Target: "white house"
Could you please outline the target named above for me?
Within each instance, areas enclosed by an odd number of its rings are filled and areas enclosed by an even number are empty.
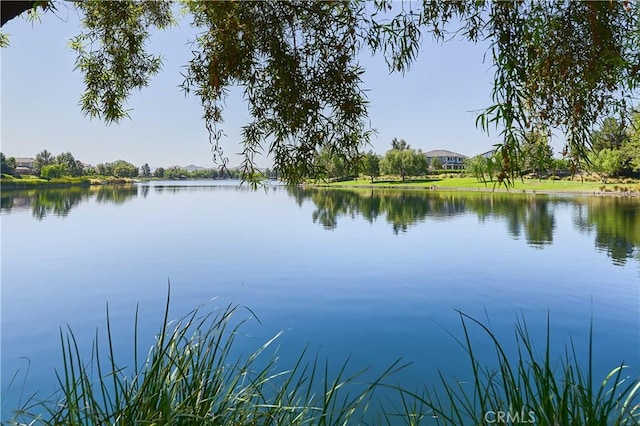
[[[461,154],[446,150],[433,150],[425,153],[425,157],[426,156],[430,164],[437,158],[440,162],[442,164],[442,168],[446,170],[460,170],[464,168],[463,161],[469,157]]]
[[[17,174],[29,174],[33,173],[34,162],[35,158],[17,157],[15,158],[16,164],[16,168],[15,170]]]

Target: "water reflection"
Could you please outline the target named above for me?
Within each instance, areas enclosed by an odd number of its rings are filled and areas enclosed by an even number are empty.
[[[556,227],[556,221],[553,212],[557,205],[570,200],[551,199],[547,197],[521,194],[508,194],[500,193],[496,194],[481,193],[477,194],[470,194],[465,204],[467,211],[476,213],[481,221],[498,218],[506,220],[508,233],[515,239],[524,238],[531,247],[541,248],[553,242],[553,234]]]
[[[333,190],[310,188],[288,188],[289,193],[300,206],[306,200],[316,205],[311,219],[327,229],[336,229],[340,217],[361,217],[370,222],[382,217],[390,224],[394,233],[405,232],[411,227],[426,220],[446,220],[459,215],[473,213],[482,221],[499,219],[506,222],[507,232],[515,239],[523,238],[533,248],[542,248],[553,243],[557,225],[554,211],[565,206],[575,209],[574,225],[581,233],[595,233],[595,247],[609,256],[615,265],[624,265],[627,259],[635,257],[640,261],[640,201],[636,198],[601,197],[567,197],[506,193],[479,193],[383,190]]]
[[[593,236],[596,249],[607,254],[616,265],[623,265],[632,257],[640,261],[640,199],[611,197],[563,197],[506,193],[453,193],[411,190],[336,190],[290,187],[271,187],[272,192],[285,191],[300,206],[307,202],[314,204],[311,220],[329,230],[336,229],[342,217],[361,218],[371,223],[378,220],[384,220],[395,234],[407,232],[411,227],[427,220],[449,220],[456,216],[474,214],[483,222],[499,220],[505,223],[508,234],[515,239],[524,239],[529,246],[542,248],[553,243],[557,225],[554,213],[558,208],[573,208],[573,224],[579,232]],[[5,214],[13,211],[31,210],[34,219],[41,220],[50,215],[67,216],[72,209],[84,201],[93,200],[98,203],[122,204],[139,196],[146,198],[153,187],[153,194],[176,194],[186,191],[249,191],[248,187],[226,186],[166,185],[156,183],[152,185],[130,185],[3,191],[0,197],[0,210]]]
[[[543,197],[525,196],[518,194],[458,193],[429,192],[423,191],[373,190],[366,191],[332,190],[309,188],[289,188],[291,195],[300,203],[305,200],[311,200],[317,207],[313,214],[313,220],[328,229],[337,228],[339,216],[362,216],[365,220],[372,222],[383,216],[392,227],[394,233],[406,232],[410,227],[427,219],[434,220],[446,220],[452,217],[472,212],[476,214],[481,221],[498,218],[506,220],[509,234],[515,238],[520,238],[523,234],[527,242],[534,247],[542,247],[553,242],[553,232],[555,228],[555,219],[553,213],[553,205],[559,201]]]
[[[139,187],[131,185],[127,185],[125,186],[105,186],[99,188],[96,194],[96,201],[99,203],[107,203],[122,204],[136,197],[139,192]]]
[[[633,257],[635,253],[639,261],[640,259],[640,211],[640,204],[637,199],[623,198],[606,198],[590,197],[575,206],[574,222],[578,230],[585,233],[595,234],[595,248],[605,253],[612,258],[614,264],[624,265],[627,259]]]
[[[3,213],[15,210],[31,210],[34,218],[41,220],[48,216],[59,216],[66,217],[72,209],[84,201],[94,199],[99,203],[110,203],[121,204],[136,197],[138,193],[138,187],[131,185],[106,185],[104,186],[78,187],[5,191],[0,198],[0,209]]]

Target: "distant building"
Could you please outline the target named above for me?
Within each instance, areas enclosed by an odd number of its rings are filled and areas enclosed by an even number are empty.
[[[460,170],[464,169],[464,160],[468,158],[466,155],[461,154],[446,150],[434,150],[424,153],[430,164],[437,158],[442,165],[443,169],[448,170]]]
[[[33,172],[35,158],[17,157],[15,159],[16,163],[16,167],[15,169],[16,173],[21,175],[28,174],[32,174]]]

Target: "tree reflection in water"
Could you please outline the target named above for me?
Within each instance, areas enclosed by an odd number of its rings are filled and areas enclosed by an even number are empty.
[[[625,197],[613,197],[609,198],[597,197],[590,197],[583,200],[581,204],[576,205],[574,213],[574,223],[581,232],[595,234],[595,245],[597,249],[606,253],[612,259],[614,264],[624,265],[628,258],[632,258],[635,254],[640,261],[640,204],[637,199]]]
[[[316,208],[312,215],[313,221],[328,229],[334,229],[338,226],[339,218],[360,216],[371,223],[382,216],[390,224],[394,233],[406,232],[410,227],[427,220],[447,220],[458,215],[474,213],[481,221],[498,218],[506,221],[508,233],[515,239],[523,238],[531,247],[540,248],[553,243],[556,221],[554,210],[561,206],[574,206],[574,225],[582,233],[595,233],[595,247],[612,258],[613,264],[624,265],[628,259],[636,256],[640,261],[640,200],[636,198],[610,197],[562,197],[526,194],[472,192],[441,192],[410,190],[344,190],[296,187],[287,189],[299,206],[306,200],[313,202]]]
[[[46,217],[52,215],[66,217],[71,210],[82,202],[95,198],[96,202],[121,204],[136,197],[138,193],[138,187],[131,185],[106,185],[88,187],[84,186],[61,188],[22,190],[4,192],[2,196],[1,209],[5,211],[24,209],[31,209],[33,217],[41,221]]]
[[[413,190],[353,190],[286,187],[287,194],[300,206],[308,200],[315,205],[312,220],[327,229],[336,229],[341,217],[360,217],[371,223],[383,218],[390,225],[394,234],[404,233],[417,224],[429,220],[447,220],[460,215],[473,213],[482,221],[497,218],[506,221],[507,231],[514,239],[522,238],[532,247],[541,248],[553,243],[556,221],[554,210],[562,206],[573,207],[573,223],[577,230],[588,235],[595,234],[595,247],[609,256],[615,265],[625,265],[628,259],[636,257],[640,264],[640,199],[624,197],[567,197],[506,193],[464,192],[448,192]],[[81,187],[4,191],[0,198],[0,208],[3,212],[12,210],[31,209],[33,216],[40,221],[48,215],[65,216],[81,202],[93,199],[99,203],[109,203],[122,204],[140,195],[146,198],[149,193],[149,187],[132,185],[108,185],[96,187]],[[172,185],[153,187],[156,193],[207,190],[249,191],[247,187],[238,188],[230,186],[220,188]],[[273,191],[284,189],[273,187]]]

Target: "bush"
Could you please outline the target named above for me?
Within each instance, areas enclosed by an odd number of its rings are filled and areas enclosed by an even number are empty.
[[[49,179],[60,178],[65,175],[66,171],[66,166],[63,164],[52,164],[50,165],[46,165],[41,168],[40,176],[45,179]]]

